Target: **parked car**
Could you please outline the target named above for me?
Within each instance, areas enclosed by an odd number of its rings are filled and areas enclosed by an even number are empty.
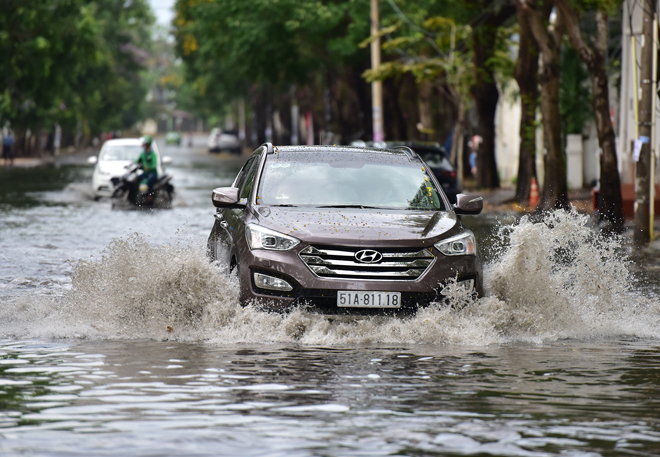
[[[210,133],[207,141],[209,152],[216,152],[227,151],[238,154],[242,153],[242,146],[241,142],[236,134],[228,132],[224,132],[219,128],[213,128]]]
[[[456,168],[452,164],[450,160],[450,156],[443,146],[437,143],[397,142],[392,142],[387,146],[405,145],[409,147],[418,154],[429,167],[441,185],[445,193],[452,204],[456,202],[456,197],[461,191]]]
[[[165,138],[166,144],[172,144],[181,145],[182,139],[181,135],[179,132],[173,131],[167,133]]]
[[[119,178],[127,172],[126,166],[136,161],[143,149],[140,138],[128,138],[124,139],[114,139],[108,140],[104,143],[98,156],[92,156],[88,158],[88,163],[95,165],[92,182],[94,198],[97,200],[103,197],[111,197],[114,190],[114,187],[111,181],[112,178]],[[158,157],[158,174],[163,175],[163,164],[171,163],[171,158],[167,156],[161,158],[156,142],[152,142],[152,148]]]
[[[429,142],[388,141],[386,142],[365,142],[361,140],[356,140],[350,145],[362,147],[390,148],[400,146],[406,146],[416,152],[428,166],[432,171],[452,204],[456,202],[456,197],[461,191],[456,168],[452,165],[448,152],[439,143]]]
[[[239,172],[232,186],[213,190],[212,200],[217,209],[207,246],[210,259],[226,263],[239,278],[241,303],[246,304],[256,300],[268,309],[280,310],[299,305],[310,305],[320,311],[333,314],[371,312],[406,312],[441,298],[442,285],[456,279],[457,286],[482,294],[482,267],[473,233],[462,225],[456,214],[479,214],[484,206],[480,196],[459,195],[456,205],[452,206],[433,174],[429,173],[417,154],[408,148],[385,149],[338,146],[290,146],[274,147],[267,142],[253,153]]]

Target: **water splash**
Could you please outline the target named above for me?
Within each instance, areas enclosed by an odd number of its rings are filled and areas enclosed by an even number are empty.
[[[545,341],[563,338],[588,338],[626,335],[644,337],[660,337],[660,305],[635,290],[622,239],[602,238],[588,226],[588,218],[577,213],[555,212],[539,224],[524,217],[516,224],[500,228],[498,235],[501,241],[496,260],[485,267],[486,297],[476,300],[460,288],[449,287],[449,304],[434,304],[407,318],[333,318],[298,309],[286,314],[270,313],[253,306],[241,307],[238,303],[238,286],[222,265],[209,264],[199,243],[183,242],[175,246],[166,245],[154,246],[145,236],[137,234],[113,241],[98,259],[79,261],[74,270],[72,288],[58,299],[23,297],[8,306],[0,305],[0,337],[79,338],[102,339],[145,339],[212,342],[218,344],[287,342],[320,345],[411,343],[484,345],[517,341]]]
[[[630,263],[626,255],[627,244],[624,238],[605,238],[590,226],[589,217],[575,212],[556,211],[547,215],[543,221],[535,223],[525,216],[516,224],[500,228],[498,237],[509,242],[502,243],[497,260],[485,268],[485,284],[487,293],[493,300],[488,301],[493,324],[501,334],[516,339],[590,338],[603,336],[626,335],[645,337],[660,335],[658,320],[660,313],[659,304],[651,299],[643,296],[634,289]]]

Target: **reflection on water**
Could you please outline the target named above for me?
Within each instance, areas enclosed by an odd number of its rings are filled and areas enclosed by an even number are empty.
[[[40,193],[60,190],[69,183],[89,180],[91,183],[91,169],[79,167],[60,167],[49,166],[45,167],[25,168],[16,168],[8,169],[4,167],[0,168],[0,214],[8,212],[13,208],[25,208],[46,205],[58,204],[58,202],[39,198]]]
[[[645,376],[643,357],[658,349],[649,342],[622,341],[615,344],[603,342],[469,348],[438,346],[345,346],[330,348],[288,345],[224,346],[195,343],[112,343],[36,344],[24,342],[0,343],[1,390],[0,449],[4,455],[17,455],[25,449],[34,454],[81,455],[393,455],[626,455],[652,455],[660,440],[659,424],[653,403],[640,400],[657,397],[658,387]]]
[[[625,240],[598,239],[579,214],[557,213],[544,224],[490,215],[462,220],[478,235],[485,255],[487,296],[477,301],[455,296],[461,307],[431,306],[407,318],[334,318],[299,309],[287,314],[266,313],[257,306],[239,307],[236,285],[221,266],[207,263],[203,247],[213,220],[209,189],[230,184],[241,161],[180,150],[171,169],[177,191],[172,211],[111,211],[109,201],[93,202],[90,190],[91,168],[65,167],[17,171],[0,189],[0,455],[269,455],[473,455],[532,456],[653,455],[660,444],[659,417],[657,411],[660,325],[658,247],[635,252]]]

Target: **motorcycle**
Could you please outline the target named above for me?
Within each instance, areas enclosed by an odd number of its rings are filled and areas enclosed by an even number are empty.
[[[120,177],[116,177],[110,178],[114,188],[111,198],[113,202],[113,208],[127,205],[139,208],[170,208],[174,192],[174,188],[170,181],[172,176],[168,174],[163,174],[153,186],[150,191],[147,185],[141,182],[143,171],[138,164],[132,164],[127,167],[127,172]]]

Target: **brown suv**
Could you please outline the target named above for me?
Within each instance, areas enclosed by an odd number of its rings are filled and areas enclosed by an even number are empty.
[[[245,163],[231,187],[214,189],[212,199],[217,208],[214,225],[208,240],[208,252],[211,260],[225,262],[239,274],[241,303],[257,302],[270,309],[284,309],[297,305],[310,305],[322,312],[336,314],[411,310],[439,299],[445,282],[456,279],[459,285],[482,294],[482,267],[473,233],[462,226],[456,214],[479,214],[484,206],[481,197],[460,194],[453,208],[424,161],[408,148],[387,149],[335,146],[290,146],[274,147],[268,143],[258,148]]]

